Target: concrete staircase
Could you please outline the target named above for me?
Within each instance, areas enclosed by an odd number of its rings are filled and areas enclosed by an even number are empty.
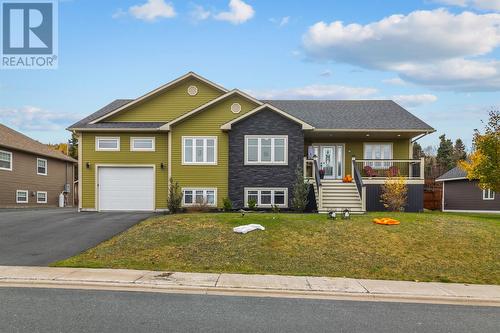
[[[347,209],[354,214],[361,214],[365,212],[363,209],[363,205],[356,186],[355,183],[344,183],[332,180],[321,180],[321,202],[315,185],[316,198],[318,209],[320,213],[326,213],[333,210],[338,212]]]

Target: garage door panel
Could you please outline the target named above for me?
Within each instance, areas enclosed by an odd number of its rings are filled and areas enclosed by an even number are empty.
[[[99,167],[99,210],[154,210],[154,169],[150,167]]]

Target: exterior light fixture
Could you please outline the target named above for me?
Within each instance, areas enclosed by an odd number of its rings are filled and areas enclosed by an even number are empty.
[[[371,135],[368,133],[367,132],[366,137],[369,137]]]
[[[86,168],[89,169],[90,169],[90,162],[86,162]]]
[[[160,165],[161,169],[164,169],[165,167],[164,163],[162,161]]]

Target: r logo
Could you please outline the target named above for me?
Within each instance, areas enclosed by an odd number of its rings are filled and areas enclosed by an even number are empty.
[[[3,14],[2,23],[3,21],[3,54],[8,55],[33,54],[40,55],[53,53],[53,18],[53,4],[49,2],[44,3],[36,2],[4,2],[2,10]]]

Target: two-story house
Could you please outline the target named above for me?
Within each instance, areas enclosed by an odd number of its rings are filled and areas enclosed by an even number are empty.
[[[176,180],[182,188],[184,206],[188,207],[202,203],[220,209],[224,198],[229,198],[235,208],[246,207],[250,200],[255,200],[260,208],[280,207],[290,209],[296,172],[298,167],[313,186],[317,209],[322,212],[347,208],[354,212],[384,209],[380,201],[380,189],[387,175],[404,175],[409,188],[407,211],[419,211],[423,210],[423,161],[412,159],[412,145],[415,140],[435,130],[394,102],[386,100],[343,101],[287,100],[259,100],[237,89],[229,90],[191,72],[136,99],[117,100],[68,128],[79,136],[80,209],[93,211],[110,210],[163,210],[167,208],[169,178]],[[350,183],[342,183],[342,178],[350,173],[355,180]]]
[[[47,207],[54,207],[58,206],[60,194],[64,192],[67,206],[73,206],[73,197],[74,167],[77,161],[68,156],[1,124],[0,125],[0,208]]]

